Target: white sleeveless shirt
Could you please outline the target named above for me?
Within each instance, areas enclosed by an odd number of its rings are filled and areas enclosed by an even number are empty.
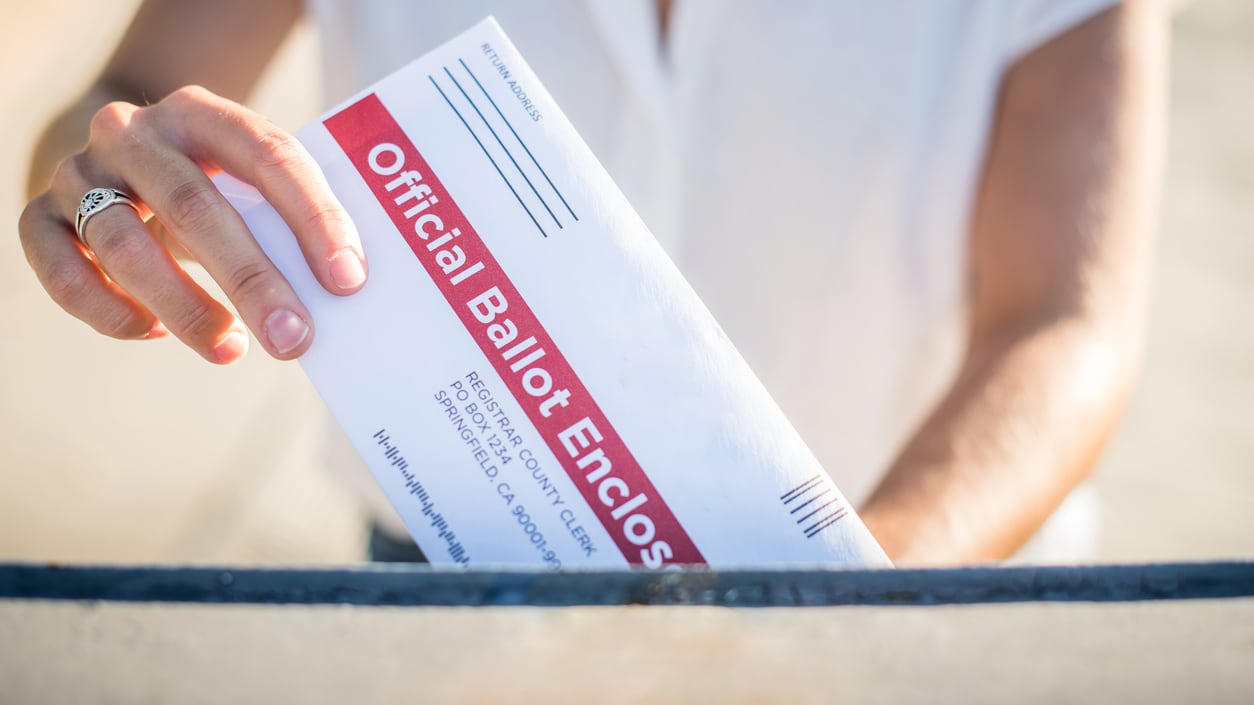
[[[852,503],[859,505],[954,379],[966,345],[968,228],[1001,77],[1018,57],[1097,12],[1114,0],[935,0],[774,2],[746,0],[675,0],[664,45],[653,0],[593,0],[410,2],[379,0],[311,0],[322,37],[327,103],[337,103],[492,13]],[[353,457],[349,451],[332,453],[336,463]]]

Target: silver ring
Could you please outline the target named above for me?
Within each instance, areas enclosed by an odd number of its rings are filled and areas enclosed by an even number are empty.
[[[138,215],[140,211],[139,206],[130,196],[116,189],[108,188],[93,188],[82,197],[77,212],[75,223],[76,232],[79,239],[86,248],[87,245],[84,232],[87,221],[94,215],[115,204],[126,204],[135,210]]]

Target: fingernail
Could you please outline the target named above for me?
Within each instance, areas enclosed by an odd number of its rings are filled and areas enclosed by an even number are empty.
[[[308,324],[299,316],[291,310],[281,309],[269,315],[264,324],[265,335],[271,347],[279,354],[285,354],[298,347],[307,337],[310,331]]]
[[[366,274],[362,261],[354,251],[346,248],[339,251],[330,259],[330,275],[333,281],[339,288],[347,290],[358,288],[365,282]]]
[[[248,348],[248,337],[244,332],[237,330],[232,330],[213,348],[212,355],[218,363],[229,363],[234,362],[243,357]]]
[[[167,337],[170,333],[168,329],[159,321],[155,321],[149,332],[142,339],[158,339]]]

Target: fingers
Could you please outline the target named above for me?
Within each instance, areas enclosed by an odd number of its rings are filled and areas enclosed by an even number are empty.
[[[120,174],[140,193],[149,194],[148,205],[180,242],[205,268],[236,306],[244,321],[271,354],[280,359],[291,359],[302,354],[312,340],[311,317],[287,281],[273,265],[237,213],[216,189],[200,167],[182,154],[156,140],[142,140],[128,150],[124,158],[105,164],[111,172]],[[142,300],[147,301],[133,286],[124,284]],[[88,241],[94,249],[94,235],[89,227]],[[108,272],[108,259],[102,259]]]
[[[133,210],[125,207],[111,207],[94,216],[85,230],[87,242],[102,269],[119,285],[156,315],[176,337],[210,361],[221,364],[234,362],[244,355],[248,346],[248,338],[233,314],[198,285],[149,231]]]
[[[296,236],[311,270],[329,292],[342,295],[357,291],[366,281],[366,263],[357,231],[312,158],[298,141],[260,116],[231,101],[195,87],[174,94],[161,104],[181,115],[175,126],[175,136],[193,157],[218,166],[258,189],[286,221]]]
[[[76,193],[103,177],[82,177],[82,171],[116,174],[137,194],[147,194],[147,205],[210,274],[236,306],[242,318],[270,354],[280,359],[291,359],[305,352],[312,339],[311,318],[292,288],[267,257],[236,212],[218,192],[200,167],[167,143],[139,128],[129,131],[143,138],[125,142],[125,148],[100,149],[99,163],[61,171],[56,177],[77,184],[53,186],[58,193]],[[245,352],[248,339],[229,311],[196,285],[168,251],[148,231],[129,208],[110,207],[92,218],[85,228],[86,239],[105,271],[161,318],[175,335],[210,361],[225,363],[234,361]]]
[[[23,242],[41,280],[62,306],[100,330],[124,337],[151,336],[163,321],[174,335],[212,362],[230,362],[242,355],[248,341],[234,315],[197,285],[141,219],[150,215],[206,268],[271,355],[284,360],[300,356],[312,341],[311,316],[207,174],[222,168],[257,187],[291,227],[314,274],[328,291],[345,296],[363,287],[367,271],[357,232],[309,154],[292,138],[244,107],[198,88],[189,87],[146,109],[119,102],[100,109],[93,120],[88,148],[62,163],[48,194],[32,203],[23,219]],[[83,192],[108,185],[133,195],[140,209],[110,206],[94,215],[84,229],[91,254],[74,241],[70,222]]]
[[[99,267],[111,281],[159,319],[177,337],[208,360],[222,364],[236,361],[247,351],[247,335],[232,313],[201,288],[155,238],[132,208],[116,204],[98,212],[84,226],[85,239]],[[54,179],[54,192],[64,193],[86,192],[89,183],[101,183],[102,177],[87,176],[82,169],[82,160],[71,160],[59,170]]]
[[[73,231],[64,220],[51,206],[48,196],[42,196],[29,203],[19,221],[19,232],[28,261],[51,298],[66,311],[103,334],[120,339],[137,339],[163,337],[166,331],[151,312],[106,277],[79,243]]]

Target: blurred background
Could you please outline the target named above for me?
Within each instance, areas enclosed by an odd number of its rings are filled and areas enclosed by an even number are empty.
[[[0,298],[5,332],[0,350],[0,560],[125,562],[336,563],[363,559],[365,521],[350,495],[324,473],[317,460],[324,413],[319,399],[297,365],[279,363],[255,352],[239,365],[217,369],[173,341],[126,343],[103,338],[62,312],[43,293],[25,261],[16,235],[29,152],[43,124],[90,81],[125,27],[138,0],[107,3],[59,0],[18,6],[10,0],[0,32],[0,129],[0,213],[8,227],[0,241]],[[1254,37],[1254,1],[1196,0],[1177,12],[1173,33],[1171,137],[1145,372],[1125,422],[1094,476],[1104,509],[1099,559],[1114,562],[1254,557],[1254,314]],[[285,128],[294,129],[318,114],[316,47],[307,27],[294,33],[251,104]]]

